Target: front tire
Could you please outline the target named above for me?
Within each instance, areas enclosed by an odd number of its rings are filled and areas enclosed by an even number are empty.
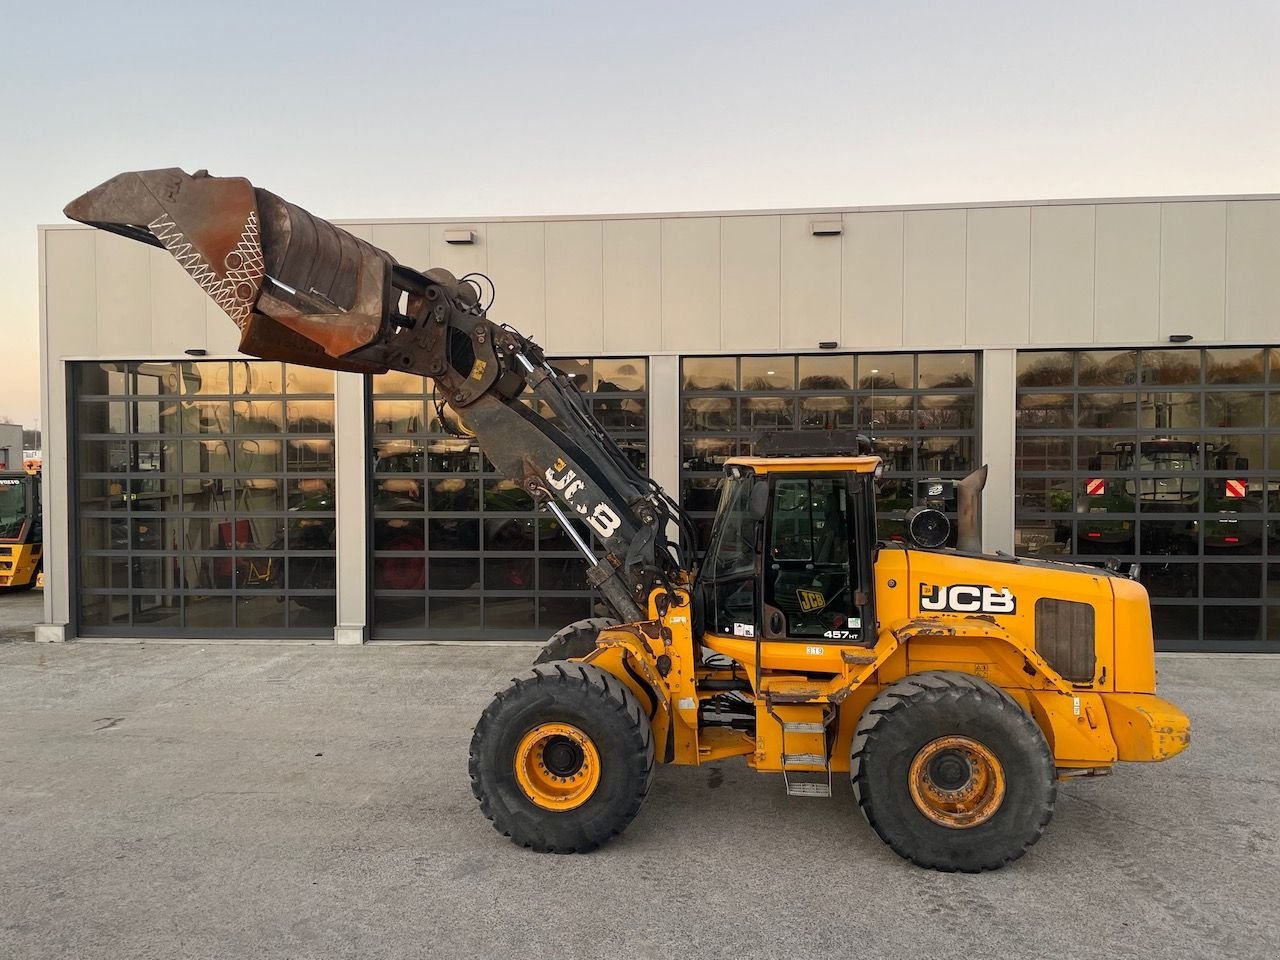
[[[495,696],[478,721],[471,744],[469,768],[473,793],[496,829],[516,843],[539,852],[587,853],[621,833],[637,814],[649,790],[654,770],[654,748],[650,724],[637,699],[621,681],[593,665],[561,661],[535,665],[531,674]]]
[[[1039,838],[1052,816],[1056,794],[1055,765],[1042,732],[1025,710],[1004,691],[976,677],[950,670],[912,675],[885,688],[871,701],[859,722],[851,753],[851,776],[856,800],[872,828],[896,853],[918,865],[946,872],[976,872],[996,869],[1021,857]]]

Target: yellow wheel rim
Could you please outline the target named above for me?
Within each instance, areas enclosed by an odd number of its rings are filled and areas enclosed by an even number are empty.
[[[590,738],[575,726],[563,723],[545,723],[537,726],[524,735],[517,748],[514,760],[515,775],[521,790],[532,803],[545,810],[566,811],[579,807],[593,795],[600,781],[600,764],[599,753]]]
[[[936,824],[953,829],[973,828],[989,820],[1001,806],[1005,795],[1006,783],[1002,765],[993,752],[980,742],[964,736],[947,736],[926,744],[913,759],[909,773],[910,794],[919,811]]]

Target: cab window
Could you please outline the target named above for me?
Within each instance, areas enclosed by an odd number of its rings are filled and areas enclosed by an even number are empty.
[[[788,477],[775,480],[769,532],[765,601],[780,612],[785,622],[783,632],[787,637],[856,640],[861,636],[860,612],[855,600],[857,579],[850,560],[851,511],[846,482],[843,477]]]

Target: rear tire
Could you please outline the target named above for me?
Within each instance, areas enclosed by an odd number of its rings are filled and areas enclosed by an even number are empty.
[[[637,814],[651,786],[655,758],[651,727],[637,699],[621,681],[593,665],[569,662],[536,664],[532,673],[498,694],[478,721],[471,744],[469,770],[474,795],[497,830],[517,844],[541,852],[574,853],[590,852],[622,832]]]
[[[860,720],[851,749],[851,776],[856,800],[872,828],[896,853],[920,866],[947,872],[976,872],[996,869],[1021,857],[1040,837],[1052,816],[1056,796],[1055,765],[1042,732],[1025,710],[1004,691],[972,675],[947,670],[912,675],[885,688],[872,700]]]
[[[601,630],[618,625],[618,621],[610,618],[597,617],[577,621],[566,626],[553,635],[534,661],[534,665],[554,661],[579,659],[586,656],[595,648],[597,635]]]

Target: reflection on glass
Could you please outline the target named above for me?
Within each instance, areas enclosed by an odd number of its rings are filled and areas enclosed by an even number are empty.
[[[278,400],[253,399],[255,400],[240,400],[232,402],[232,412],[234,428],[237,433],[247,434],[256,433],[281,433],[284,427],[283,403]]]
[[[699,396],[687,399],[684,404],[683,415],[683,426],[686,431],[695,432],[702,432],[736,430],[738,426],[737,409],[737,400],[731,397],[709,396]]]
[[[1131,429],[1137,425],[1137,396],[1133,394],[1107,393],[1080,393],[1077,399],[1079,407],[1078,426],[1083,429]]]
[[[79,491],[82,610],[91,611],[83,624],[144,632],[262,630],[302,626],[314,633],[324,633],[323,610],[332,608],[332,597],[307,607],[308,623],[294,622],[283,612],[288,603],[235,597],[240,590],[255,594],[283,590],[288,551],[299,551],[302,570],[326,579],[331,593],[334,540],[332,481],[297,469],[289,484],[288,503],[281,474],[289,449],[286,433],[304,433],[298,444],[331,444],[332,400],[300,401],[286,423],[281,364],[272,361],[142,361],[127,365],[74,364],[71,381],[78,398],[104,388],[125,399],[75,404],[77,434],[114,433],[118,441],[81,440]],[[121,601],[105,601],[93,590],[128,590]]]
[[[1131,386],[1137,382],[1136,368],[1137,351],[1080,351],[1079,356],[1079,386]]]
[[[916,356],[910,354],[860,355],[858,362],[858,375],[860,388],[867,390],[871,389],[884,390],[912,389],[915,385],[914,365]],[[960,386],[958,382],[946,384],[951,387]]]
[[[803,355],[798,358],[799,390],[841,391],[850,390],[855,382],[855,358],[851,355]],[[797,362],[797,358],[785,356],[770,358],[754,358],[761,361],[771,361],[770,369],[784,369],[779,367],[773,367],[772,363],[784,364],[789,377],[791,365]],[[748,384],[744,372],[743,390],[752,389]]]
[[[334,371],[289,364],[285,364],[284,371],[285,392],[291,394],[322,394],[331,395],[334,391]]]
[[[644,392],[646,388],[645,376],[646,360],[638,359],[597,359],[592,362],[593,371],[592,388],[596,393],[617,391],[630,392]]]
[[[181,393],[186,396],[202,395],[229,395],[231,391],[230,366],[227,361],[190,361],[181,363]]]
[[[686,357],[682,362],[684,390],[689,391],[731,391],[737,388],[736,358],[730,357]]]
[[[579,390],[584,392],[588,390],[590,382],[590,360],[562,358],[549,361],[553,369],[570,379]]]
[[[1069,394],[1020,394],[1017,399],[1016,423],[1019,427],[1031,429],[1042,429],[1067,428],[1072,425],[1073,418],[1072,409],[1073,397]]]
[[[290,433],[332,433],[334,429],[334,400],[289,400],[286,406],[288,428]]]
[[[1020,351],[1017,356],[1017,368],[1016,381],[1018,387],[1063,387],[1072,385],[1073,373],[1073,354],[1065,352]]]
[[[430,392],[429,381],[419,375],[392,370],[371,378],[372,391],[375,396],[398,394],[416,394],[420,395]]]
[[[920,388],[950,388],[973,387],[975,383],[975,355],[971,353],[923,353],[918,355],[918,379]]]
[[[741,381],[743,390],[758,392],[782,390],[790,390],[795,388],[795,361],[793,357],[785,356],[769,357],[741,357]],[[852,366],[849,358],[844,358],[845,365]],[[810,389],[807,385],[802,389]]]
[[[1265,351],[1254,348],[1216,348],[1205,351],[1206,365],[1205,379],[1207,383],[1228,384],[1263,384],[1265,368],[1264,363]]]
[[[742,427],[750,430],[773,429],[790,427],[794,422],[794,400],[789,397],[765,396],[748,396],[741,399],[741,419]]]
[[[276,361],[231,361],[231,392],[236,395],[248,394],[257,395],[277,395],[282,392],[282,385],[284,381],[282,365]],[[327,390],[316,392],[332,392],[331,387]]]
[[[976,398],[972,395],[923,394],[918,397],[917,428],[924,430],[971,430],[976,428],[975,407]],[[894,398],[901,400],[909,398]]]
[[[1141,377],[1144,384],[1166,384],[1173,385],[1194,384],[1201,381],[1201,351],[1197,349],[1143,350],[1140,357],[1142,373]]]

